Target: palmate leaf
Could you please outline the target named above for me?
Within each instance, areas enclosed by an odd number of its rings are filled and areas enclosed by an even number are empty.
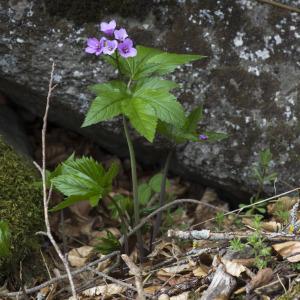
[[[114,163],[106,173],[105,170],[101,164],[97,162],[92,158],[84,157],[77,159],[73,156],[61,164],[61,171],[59,175],[51,179],[52,185],[68,198],[53,208],[51,211],[56,211],[69,206],[79,201],[85,200],[89,200],[90,204],[93,206],[97,205],[99,201],[111,188],[112,181],[118,172],[118,165]]]
[[[112,81],[105,84],[98,84],[91,87],[91,90],[95,92],[97,96],[93,102],[86,116],[82,127],[90,126],[90,125],[98,123],[102,121],[108,120],[122,113],[121,106],[122,101],[128,97],[126,90],[126,86],[123,82],[119,81]]]

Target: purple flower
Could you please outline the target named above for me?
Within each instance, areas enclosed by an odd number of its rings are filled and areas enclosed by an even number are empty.
[[[199,139],[205,141],[203,140],[208,140],[208,136],[204,134],[200,134],[199,137]]]
[[[116,22],[115,20],[111,20],[109,23],[103,22],[100,24],[100,27],[101,31],[110,36],[112,36],[116,27]]]
[[[127,38],[121,43],[119,43],[118,48],[119,54],[123,57],[125,58],[132,57],[136,56],[137,52],[137,50],[133,47],[133,43],[131,39]]]
[[[105,39],[104,42],[103,53],[105,54],[112,55],[115,51],[118,45],[118,42],[115,40],[107,40],[106,38],[102,38]]]
[[[87,46],[85,50],[86,53],[94,54],[98,56],[99,55],[103,52],[104,40],[104,38],[102,38],[99,40],[96,38],[89,38],[87,41]]]
[[[128,36],[128,35],[125,29],[124,28],[120,28],[122,29],[116,30],[114,31],[114,35],[116,39],[123,42]]]

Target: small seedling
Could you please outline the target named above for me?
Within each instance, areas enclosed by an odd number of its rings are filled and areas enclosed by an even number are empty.
[[[242,251],[245,247],[246,245],[239,239],[241,238],[235,238],[229,242],[230,244],[230,249],[232,249],[234,251]]]
[[[217,212],[216,214],[215,221],[217,226],[217,230],[222,230],[224,227],[224,223],[225,217],[224,212]]]
[[[252,206],[247,210],[246,215],[252,215],[256,213],[265,214],[266,212],[266,203],[262,203],[256,204],[260,199],[262,193],[266,184],[271,184],[275,181],[277,177],[277,173],[271,171],[272,154],[269,149],[266,149],[262,151],[261,150],[258,161],[253,168],[252,175],[256,180],[258,184],[258,189],[255,195],[250,198],[250,203]],[[240,209],[247,205],[241,203]]]

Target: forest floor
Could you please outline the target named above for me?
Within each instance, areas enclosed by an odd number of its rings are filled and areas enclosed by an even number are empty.
[[[88,202],[80,202],[61,212],[50,213],[51,228],[56,240],[67,255],[79,299],[203,299],[299,299],[300,289],[297,283],[300,278],[300,238],[297,234],[299,229],[298,214],[299,199],[296,191],[273,197],[260,205],[253,205],[243,210],[237,209],[230,213],[228,202],[222,200],[222,194],[196,183],[188,182],[171,175],[167,187],[167,203],[177,200],[176,205],[171,206],[163,212],[163,220],[158,237],[151,241],[155,219],[146,217],[155,210],[151,208],[158,200],[158,174],[161,166],[147,167],[138,166],[140,182],[144,187],[142,207],[144,211],[142,229],[144,245],[142,263],[137,246],[134,230],[129,209],[125,214],[125,221],[112,206],[111,199],[117,196],[124,207],[131,196],[130,163],[128,159],[121,159],[106,152],[90,141],[72,132],[50,125],[47,136],[47,165],[50,170],[66,159],[74,152],[78,155],[91,156],[107,166],[116,159],[120,165],[120,171],[113,185],[113,189],[96,208],[92,208]],[[23,299],[72,299],[64,268],[52,247],[46,243],[41,250],[48,278],[33,278],[34,286],[25,283],[24,290],[9,295]],[[41,123],[33,122],[27,127],[35,152],[35,160],[41,162]],[[120,247],[118,240],[122,236],[124,221],[129,223],[129,236],[125,247]],[[52,206],[60,202],[64,198],[58,193],[53,193]],[[13,288],[8,282],[6,286],[0,289],[1,294],[12,292]]]

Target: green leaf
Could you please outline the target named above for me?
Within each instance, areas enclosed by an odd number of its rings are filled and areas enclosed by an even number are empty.
[[[147,77],[151,77],[150,75],[154,74],[163,75],[167,73],[171,72],[178,66],[186,63],[204,58],[203,56],[197,55],[176,54],[164,52],[156,49],[141,46],[137,46],[137,56],[133,58],[126,61],[120,60],[122,67],[121,69],[135,80]]]
[[[151,188],[147,183],[143,183],[138,186],[138,196],[139,202],[143,205],[147,204],[150,199],[152,194]]]
[[[228,135],[224,133],[214,132],[207,131],[203,133],[206,135],[207,135],[208,139],[207,141],[203,141],[205,142],[209,141],[210,142],[220,141],[225,139],[229,136]]]
[[[161,185],[163,177],[164,176],[160,173],[159,173],[155,175],[150,179],[149,184],[150,188],[151,187],[154,192],[159,193],[161,189]],[[168,188],[170,187],[170,183],[167,179],[166,183],[166,187]]]
[[[184,125],[185,119],[184,111],[182,105],[177,101],[175,96],[169,93],[165,88],[155,89],[150,89],[145,85],[140,85],[139,89],[134,91],[132,96],[135,100],[135,98],[144,100],[144,103],[148,103],[153,109],[157,118],[165,122],[173,125],[178,127],[182,127]]]
[[[99,186],[97,182],[92,179],[84,174],[80,173],[76,173],[78,174],[61,175],[53,179],[52,178],[52,182],[57,189],[65,195],[68,196],[78,195],[79,196],[85,196],[98,194],[100,198],[103,190],[104,189]]]
[[[123,111],[129,119],[132,126],[143,136],[149,141],[152,142],[154,138],[156,130],[157,122],[157,117],[155,116],[155,112],[153,108],[143,99],[139,98],[134,98],[124,103],[123,107]]]
[[[10,246],[11,248],[11,235],[8,223],[6,221],[0,220],[0,258],[9,256],[11,253]]]
[[[137,93],[140,89],[144,90],[145,89],[151,89],[149,90],[158,89],[162,89],[166,91],[169,91],[177,87],[177,84],[173,81],[168,80],[164,80],[158,77],[153,77],[149,78],[145,78],[137,81],[135,86],[134,87],[134,92]]]
[[[102,121],[108,120],[122,113],[121,104],[128,96],[126,93],[126,86],[123,82],[119,81],[113,81],[103,84],[98,84],[91,87],[91,88],[97,95],[90,108],[83,123],[82,127],[90,126],[90,125],[98,123]]]
[[[81,196],[77,195],[75,196],[71,196],[67,198],[52,208],[48,210],[51,212],[55,212],[71,206],[78,202],[85,200],[87,200],[87,197],[85,195]]]
[[[54,177],[51,181],[56,189],[68,197],[68,198],[54,207],[51,211],[56,211],[74,204],[79,201],[85,200],[89,200],[90,204],[93,206],[97,205],[99,201],[111,188],[113,178],[117,175],[118,170],[118,166],[114,163],[106,173],[103,166],[92,158],[88,157],[83,157],[79,159],[75,159],[73,155],[61,165],[61,175]]]
[[[95,248],[102,254],[106,255],[114,251],[119,250],[121,249],[121,245],[117,238],[109,231],[105,231],[107,232],[107,237],[100,238],[100,242],[101,241]]]
[[[199,106],[192,111],[187,118],[184,126],[184,130],[190,133],[195,132],[197,128],[198,123],[202,120],[203,116],[203,107],[201,106]]]

